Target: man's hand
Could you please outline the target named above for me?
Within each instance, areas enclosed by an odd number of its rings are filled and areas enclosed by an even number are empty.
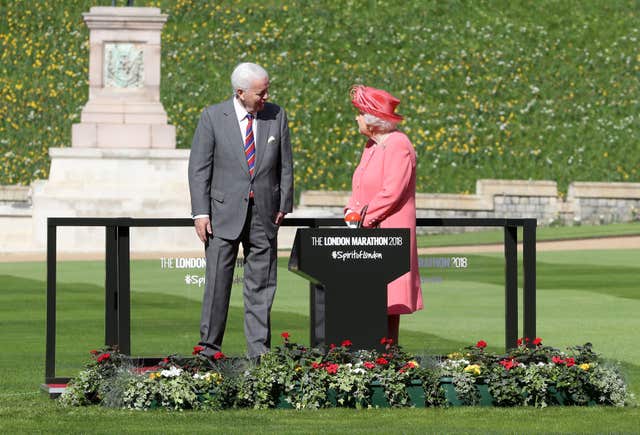
[[[212,230],[211,223],[209,217],[204,217],[200,218],[195,218],[194,223],[195,229],[198,237],[203,243],[207,242],[209,235],[212,235]]]
[[[276,216],[274,222],[275,224],[279,226],[282,222],[284,218],[286,213],[281,212],[279,211]]]

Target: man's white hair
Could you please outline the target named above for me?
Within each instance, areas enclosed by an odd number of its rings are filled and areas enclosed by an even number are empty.
[[[368,113],[364,113],[364,120],[368,127],[372,127],[376,130],[381,133],[385,133],[396,130],[396,125],[397,127],[398,122],[394,121],[390,121],[382,119],[374,115]]]
[[[257,80],[268,79],[269,77],[267,71],[262,67],[254,63],[245,62],[237,65],[231,75],[231,82],[233,89],[233,93],[235,94],[237,89],[247,90],[251,88],[252,83]]]

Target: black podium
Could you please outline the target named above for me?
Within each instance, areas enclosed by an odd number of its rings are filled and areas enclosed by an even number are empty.
[[[311,281],[311,346],[317,346],[333,344],[339,345],[345,339],[351,340],[354,349],[369,349],[380,348],[380,339],[387,336],[387,284],[410,270],[410,234],[408,229],[310,229],[297,229],[289,264],[289,270]]]

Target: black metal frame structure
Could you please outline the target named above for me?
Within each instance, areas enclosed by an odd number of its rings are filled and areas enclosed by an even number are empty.
[[[65,383],[69,379],[56,377],[55,371],[56,337],[56,279],[57,227],[104,227],[106,232],[105,263],[105,345],[116,346],[125,354],[130,354],[130,227],[188,227],[194,225],[191,218],[99,218],[49,217],[47,221],[47,301],[45,383]],[[515,348],[518,335],[518,290],[517,227],[523,227],[523,327],[524,337],[535,338],[536,331],[536,219],[466,218],[417,218],[416,227],[504,227],[505,277],[505,348]],[[338,218],[286,218],[281,226],[306,227],[339,227],[345,225],[343,220]],[[311,284],[310,295],[314,297],[314,288]]]

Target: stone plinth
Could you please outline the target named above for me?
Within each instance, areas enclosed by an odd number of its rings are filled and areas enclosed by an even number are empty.
[[[189,150],[50,148],[51,166],[49,180],[34,183],[32,195],[33,207],[33,234],[37,246],[46,247],[46,217],[122,217],[145,218],[190,217],[190,202],[187,173]],[[131,232],[131,242],[132,252],[171,252],[202,251],[202,245],[197,238],[192,227],[180,228],[134,228]],[[104,228],[66,228],[60,230],[58,249],[64,252],[104,252]]]
[[[82,110],[80,123],[72,125],[72,147],[89,148],[175,148],[175,127],[167,124],[167,115],[160,101],[161,30],[168,17],[157,8],[131,7],[92,7],[89,13],[82,14],[90,32],[89,93],[89,100]]]

